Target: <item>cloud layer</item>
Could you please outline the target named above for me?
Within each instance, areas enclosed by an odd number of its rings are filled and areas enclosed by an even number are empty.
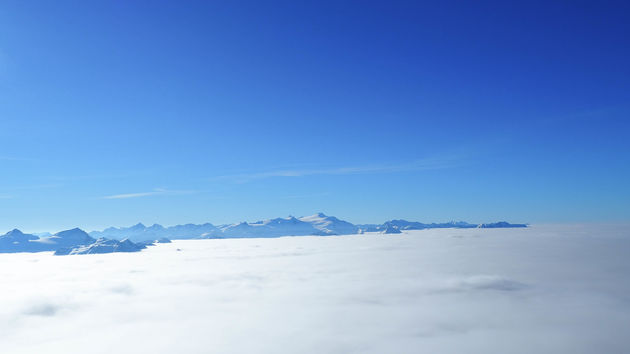
[[[626,330],[630,325],[629,238],[601,229],[533,227],[528,229],[447,229],[415,231],[397,235],[361,235],[330,237],[290,237],[268,239],[189,240],[155,246],[140,253],[55,257],[49,254],[0,254],[0,277],[4,280],[0,297],[0,341],[3,353],[211,353],[573,353],[620,353],[630,345]]]

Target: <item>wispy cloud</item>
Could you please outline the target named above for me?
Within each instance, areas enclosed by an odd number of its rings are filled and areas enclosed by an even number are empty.
[[[10,189],[15,190],[32,190],[45,189],[49,189],[58,188],[64,186],[63,184],[59,183],[47,183],[45,184],[39,184],[29,185],[17,186]]]
[[[462,165],[462,159],[457,156],[449,156],[437,158],[428,158],[400,164],[378,164],[358,166],[312,169],[285,169],[261,172],[237,174],[218,176],[210,180],[229,180],[238,183],[244,183],[256,180],[277,177],[299,177],[317,175],[344,175],[361,174],[384,173],[390,173],[410,171],[429,170],[452,168]]]
[[[25,158],[12,156],[0,155],[0,161],[17,161],[15,162],[23,161],[27,162],[31,161],[38,161],[35,159],[29,158]]]
[[[114,195],[104,196],[103,199],[121,199],[134,198],[150,196],[161,194],[161,192],[141,192],[139,193],[134,193],[118,194]]]
[[[329,192],[325,192],[323,193],[306,194],[296,195],[290,195],[282,197],[278,197],[281,199],[291,199],[310,198],[323,196],[327,196],[331,194]]]
[[[161,188],[157,188],[152,191],[146,192],[127,193],[111,195],[102,197],[102,199],[124,199],[145,197],[163,195],[173,195],[194,194],[196,191],[184,190],[169,190]]]
[[[149,173],[146,171],[125,171],[120,173],[106,173],[98,174],[76,175],[58,175],[44,176],[44,178],[54,181],[67,182],[87,180],[103,180],[120,179],[138,176]]]

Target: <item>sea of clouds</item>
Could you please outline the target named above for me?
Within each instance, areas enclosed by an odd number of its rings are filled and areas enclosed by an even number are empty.
[[[5,353],[432,353],[630,353],[630,236],[626,227],[582,226],[535,226],[525,229],[439,229],[411,231],[398,235],[371,234],[327,237],[310,236],[263,239],[185,240],[155,246],[138,253],[54,257],[50,253],[0,254],[0,352]]]

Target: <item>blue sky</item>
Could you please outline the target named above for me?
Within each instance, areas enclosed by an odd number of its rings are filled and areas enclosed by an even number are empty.
[[[474,2],[415,2],[283,1],[259,2],[73,1],[4,1],[0,6],[0,230],[17,227],[31,231],[52,231],[77,226],[90,230],[115,225],[201,222],[226,223],[322,211],[359,223],[401,218],[430,222],[455,219],[476,222],[503,220],[518,222],[624,222],[630,220],[630,45],[630,6],[621,2]]]

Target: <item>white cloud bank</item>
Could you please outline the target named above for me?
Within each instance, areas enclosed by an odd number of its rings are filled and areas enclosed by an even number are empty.
[[[241,239],[177,241],[152,247],[140,253],[55,257],[50,254],[0,254],[0,304],[0,340],[2,353],[406,353],[623,353],[630,349],[630,303],[627,295],[630,291],[630,237],[625,230],[581,227],[534,227],[527,229],[438,229],[408,232],[400,235],[361,235],[330,237],[287,237],[275,239]]]

